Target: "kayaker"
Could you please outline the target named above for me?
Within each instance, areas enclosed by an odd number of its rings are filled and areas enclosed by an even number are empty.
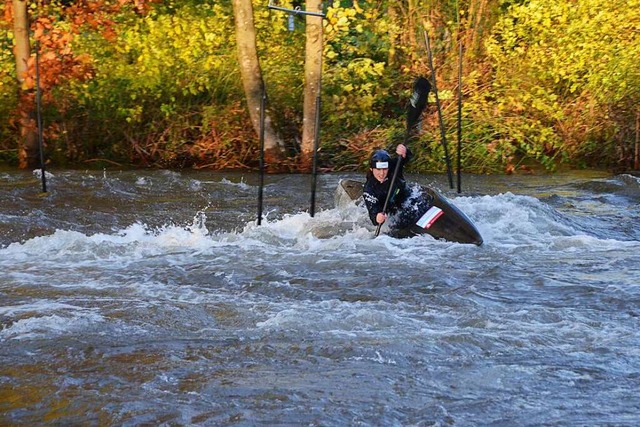
[[[387,213],[383,212],[384,205],[394,171],[398,163],[398,157],[392,158],[386,150],[376,150],[373,154],[370,160],[370,166],[363,192],[363,197],[371,220],[374,225],[383,224],[390,216],[396,216],[401,209],[403,204],[409,197],[411,193],[403,176],[403,166],[412,159],[412,152],[403,144],[399,144],[396,148],[396,154],[403,158],[387,208]],[[399,225],[397,219],[400,218],[395,218],[394,224]]]

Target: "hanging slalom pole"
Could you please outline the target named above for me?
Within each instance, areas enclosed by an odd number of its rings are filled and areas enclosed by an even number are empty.
[[[312,179],[311,188],[310,211],[310,216],[314,218],[315,212],[316,193],[317,181],[317,171],[318,155],[320,135],[320,125],[321,103],[322,76],[321,71],[319,72],[317,86],[317,92],[315,106],[314,140],[312,166]],[[320,70],[322,70],[322,55],[320,55]]]
[[[428,56],[430,70],[432,77],[432,86],[439,119],[442,143],[445,155],[445,159],[447,166],[447,171],[450,188],[454,188],[451,164],[448,149],[443,119],[442,111],[437,90],[435,70],[433,64],[433,59],[428,34],[424,29],[424,35]]]
[[[462,73],[463,45],[460,39],[459,52],[458,76],[457,119],[457,192],[460,193],[462,192],[461,187],[461,156],[462,134],[462,127],[461,123],[462,117]]]
[[[264,186],[265,164],[265,124],[266,92],[264,82],[262,88],[262,93],[260,107],[260,127],[259,131],[260,147],[260,179],[259,183],[258,206],[257,225],[261,225],[263,209],[263,192]]]
[[[310,216],[314,218],[315,212],[316,189],[317,183],[317,156],[319,145],[320,121],[320,109],[321,105],[320,88],[318,88],[318,94],[316,100],[315,130],[314,137],[314,149],[312,169],[312,183],[311,188],[310,211]]]
[[[35,41],[35,56],[36,86],[36,105],[37,121],[39,145],[40,165],[41,172],[42,192],[47,193],[44,150],[43,135],[43,123],[41,111],[41,96],[40,81],[39,58],[39,42]]]
[[[640,111],[638,111],[636,116],[636,120],[635,143],[635,151],[634,166],[634,170],[638,171],[640,168]]]
[[[462,79],[463,57],[463,41],[460,32],[461,25],[460,24],[460,10],[458,1],[456,0],[456,9],[457,35],[459,46],[458,69],[457,114],[457,192],[462,193],[461,184],[461,156],[462,134],[462,127],[461,123],[462,117]]]

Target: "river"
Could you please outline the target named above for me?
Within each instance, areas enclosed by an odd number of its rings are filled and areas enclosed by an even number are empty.
[[[304,175],[267,175],[265,184],[263,224],[256,225],[258,175],[249,173],[87,170],[52,170],[47,176],[49,193],[42,196],[37,173],[0,170],[0,425],[194,426],[439,426],[640,425],[640,178],[589,171],[540,176],[463,176],[463,194],[450,191],[443,175],[408,175],[408,179],[440,190],[473,220],[485,240],[481,247],[438,241],[426,235],[408,239],[376,238],[362,205],[334,206],[333,192],[340,178],[359,178],[357,174],[323,174],[318,179],[316,216],[309,217],[310,176]]]

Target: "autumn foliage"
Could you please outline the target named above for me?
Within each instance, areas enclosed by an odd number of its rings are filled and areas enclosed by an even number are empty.
[[[453,2],[418,0],[411,2],[330,2],[325,9],[322,89],[321,168],[325,170],[361,170],[371,149],[401,142],[404,128],[404,108],[414,76],[425,75],[437,79],[448,141],[456,141],[458,47],[463,43],[463,136],[462,163],[466,171],[489,173],[517,173],[538,168],[553,170],[564,166],[627,169],[634,165],[640,118],[640,5],[638,0],[529,0],[472,0]],[[157,167],[256,168],[260,149],[246,109],[234,45],[233,12],[229,2],[201,1],[86,0],[29,2],[32,53],[22,87],[18,86],[12,47],[12,1],[5,1],[0,36],[0,161],[17,164],[20,124],[32,119],[35,100],[35,46],[39,49],[39,78],[42,95],[47,159],[55,165],[111,163]],[[288,15],[268,10],[265,1],[255,1],[254,6],[259,54],[273,122],[286,141],[286,159],[277,166],[285,170],[295,170],[300,158],[304,46],[304,18],[293,17],[294,29],[290,29]],[[421,172],[445,170],[438,117],[432,103],[424,117],[421,134],[410,142],[417,157],[412,169]],[[430,76],[424,42],[424,30],[430,35],[437,75]],[[280,6],[293,6],[292,2],[282,0]]]

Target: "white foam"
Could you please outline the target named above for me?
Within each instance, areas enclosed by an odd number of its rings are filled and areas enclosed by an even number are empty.
[[[192,180],[189,181],[189,185],[188,186],[191,191],[197,192],[202,190],[202,183],[201,181],[192,179]]]
[[[581,251],[587,249],[592,252],[622,251],[622,252],[640,249],[640,242],[634,241],[623,241],[612,239],[602,239],[592,236],[581,234],[582,235],[562,236],[553,239],[550,249],[567,252],[568,251]]]
[[[537,199],[529,196],[523,196],[505,193],[493,196],[472,197],[460,197],[455,199],[455,204],[469,216],[475,223],[484,239],[485,243],[495,243],[507,245],[536,244],[547,244],[554,236],[574,234],[575,230],[559,222],[554,218],[552,209]]]
[[[208,238],[208,231],[205,225],[206,221],[203,214],[195,217],[193,224],[187,227],[173,226],[166,226],[159,229],[153,230],[144,224],[137,222],[115,234],[107,234],[99,233],[89,236],[77,231],[57,230],[52,235],[36,237],[21,243],[13,243],[0,250],[0,264],[4,261],[13,263],[37,260],[41,261],[52,260],[75,260],[110,259],[126,257],[137,259],[182,250],[201,250],[212,246],[212,240]]]
[[[69,315],[60,315],[56,314],[44,316],[32,317],[19,320],[5,327],[0,330],[0,341],[8,340],[12,339],[21,340],[43,338],[51,339],[52,337],[84,330],[94,324],[105,322],[104,317],[94,312],[85,311],[81,312],[75,312]]]
[[[636,176],[629,174],[622,174],[621,177],[622,181],[629,185],[631,185],[635,187],[639,187],[640,185],[640,176]]]
[[[253,187],[249,185],[244,182],[244,178],[241,178],[240,182],[236,183],[229,180],[225,178],[221,179],[221,183],[227,185],[239,188],[243,190],[249,190],[253,188]]]
[[[270,220],[266,218],[259,227],[253,222],[247,223],[239,238],[247,239],[278,247],[293,247],[300,251],[309,251],[330,250],[338,248],[341,244],[363,239],[370,240],[373,236],[372,232],[363,225],[368,219],[363,207],[350,206],[344,209],[331,209],[317,212],[313,218],[306,212],[285,215],[279,219]]]
[[[137,177],[136,181],[136,185],[141,186],[146,186],[151,185],[150,181],[147,178],[143,177]]]
[[[36,312],[40,314],[49,313],[66,310],[70,311],[74,311],[78,309],[78,307],[73,305],[51,301],[52,300],[34,300],[28,304],[22,304],[10,306],[4,306],[0,307],[0,315],[5,316],[20,316],[26,313]]]
[[[403,316],[402,312],[384,303],[349,302],[330,300],[311,305],[305,304],[287,308],[270,314],[264,321],[257,322],[256,326],[260,329],[270,330],[294,330],[304,332],[312,331],[337,335],[345,335],[388,332],[411,329],[409,323],[413,328],[415,321],[408,316]]]
[[[34,176],[35,176],[39,179],[43,178],[42,177],[42,169],[34,169],[32,172]],[[45,170],[45,178],[48,179],[52,179],[56,177],[51,173],[49,171]]]
[[[13,243],[0,250],[0,266],[10,271],[12,266],[34,260],[83,264],[91,261],[112,260],[128,261],[154,256],[206,253],[222,248],[231,247],[273,254],[329,253],[338,250],[345,252],[379,252],[377,256],[383,257],[392,255],[412,257],[418,249],[425,253],[451,250],[459,245],[433,239],[429,236],[400,240],[382,236],[374,239],[374,229],[369,220],[365,207],[354,204],[335,209],[322,210],[312,217],[306,212],[285,215],[280,218],[269,219],[268,214],[260,227],[253,221],[246,224],[242,231],[209,234],[204,211],[196,214],[192,224],[187,226],[169,225],[153,229],[139,221],[116,233],[87,235],[76,231],[56,230],[52,235],[33,238],[22,243]],[[586,235],[563,221],[554,209],[536,198],[505,193],[493,196],[459,197],[452,201],[475,223],[484,239],[486,247],[514,249],[533,246],[546,250],[557,251],[583,248],[587,250],[635,244],[601,239]],[[464,253],[476,253],[479,249],[475,248]]]

